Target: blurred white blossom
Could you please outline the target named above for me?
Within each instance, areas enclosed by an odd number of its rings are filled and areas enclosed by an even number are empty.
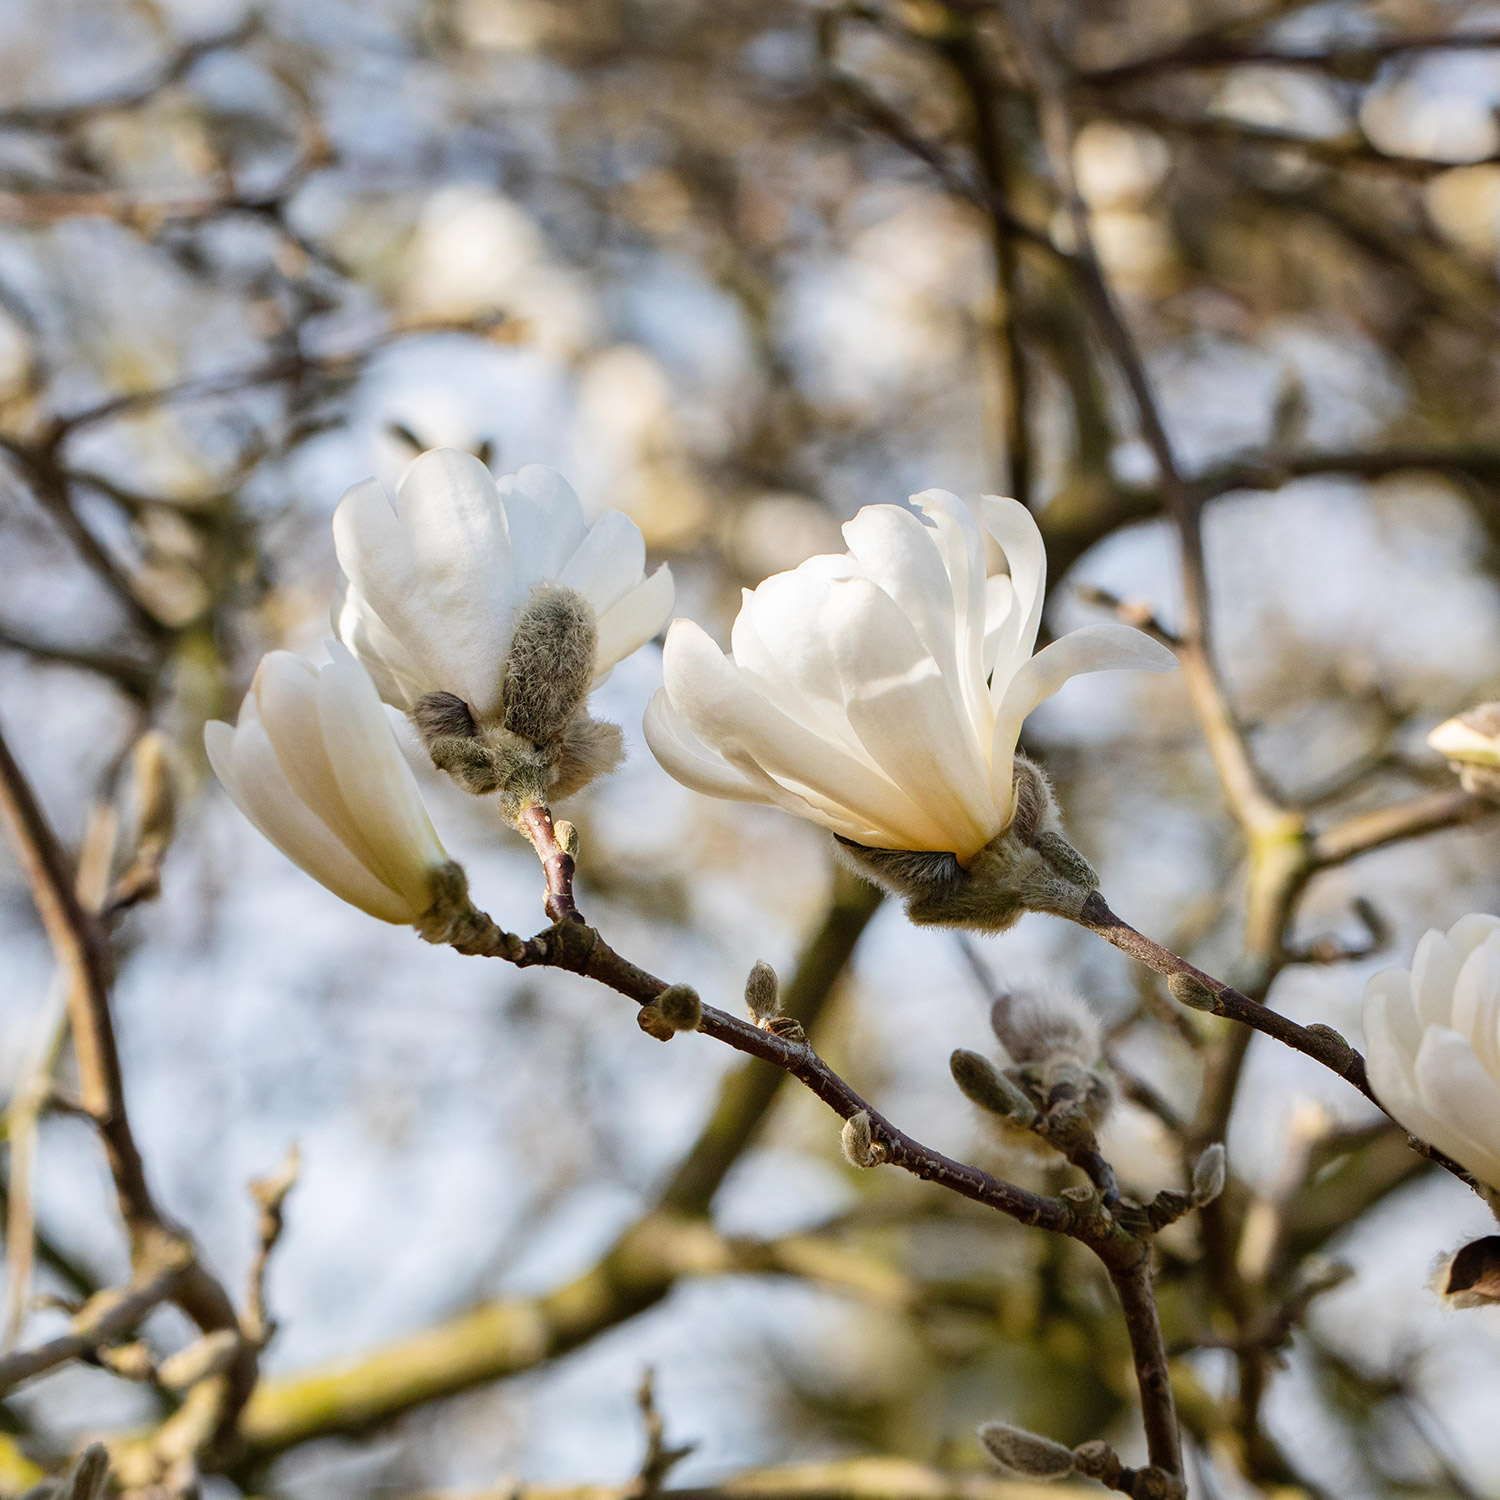
[[[1379,1101],[1404,1128],[1451,1156],[1490,1188],[1500,1191],[1500,917],[1473,913],[1460,919],[1445,933],[1430,929],[1417,945],[1411,969],[1388,969],[1371,977],[1363,1003],[1369,1079]]]
[[[727,659],[697,624],[678,619],[666,638],[663,687],[646,711],[646,739],[661,764],[682,783],[713,796],[779,805],[858,844],[878,849],[951,852],[965,862],[1004,831],[1012,819],[1014,752],[1023,718],[1074,674],[1116,668],[1170,669],[1176,659],[1145,634],[1121,625],[1086,626],[1032,655],[1043,606],[1046,554],[1031,513],[1014,500],[984,497],[983,521],[1005,553],[1011,573],[986,579],[983,535],[969,508],[948,491],[930,490],[912,498],[927,519],[895,504],[866,507],[843,529],[849,553],[815,557],[745,593]]]
[[[262,660],[235,726],[216,720],[205,727],[205,744],[214,770],[238,808],[293,862],[344,900],[384,922],[415,924],[434,902],[433,877],[448,861],[370,678],[348,651],[334,642],[332,663],[319,669],[287,651],[272,652]]]

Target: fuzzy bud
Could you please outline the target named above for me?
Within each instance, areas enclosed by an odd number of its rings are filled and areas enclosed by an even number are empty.
[[[130,798],[133,810],[135,842],[138,849],[153,844],[164,848],[171,840],[176,818],[176,789],[172,762],[166,739],[159,731],[151,730],[143,734],[136,742],[131,758]]]
[[[886,1160],[885,1148],[873,1138],[872,1116],[866,1111],[860,1111],[846,1121],[841,1132],[841,1146],[845,1158],[852,1166],[863,1169],[873,1168]]]
[[[1192,973],[1180,972],[1169,976],[1167,983],[1172,998],[1188,1008],[1212,1013],[1216,1011],[1218,1004],[1216,993]]]
[[[1227,1159],[1224,1145],[1220,1142],[1213,1142],[1201,1153],[1192,1169],[1191,1194],[1193,1203],[1200,1208],[1214,1202],[1223,1192],[1227,1178]]]
[[[765,961],[757,961],[748,975],[745,986],[745,1000],[751,1019],[761,1027],[781,1014],[779,981],[774,969]]]
[[[1085,1001],[1066,991],[1050,987],[1016,991],[998,998],[991,1009],[991,1026],[1012,1061],[1019,1065],[1032,1064],[1042,1066],[1068,1063],[1086,1069],[1098,1064],[1102,1049],[1101,1031],[1098,1019]]]
[[[585,701],[592,682],[598,631],[592,606],[574,589],[545,583],[534,590],[515,621],[505,666],[503,725],[508,731],[536,745],[545,745],[558,738]]]
[[[908,917],[914,924],[953,927],[996,933],[1010,928],[1026,911],[1047,912],[1077,920],[1098,879],[1086,860],[1064,840],[1052,791],[1041,769],[1018,755],[1015,765],[1013,816],[1009,827],[973,855],[965,867],[952,852],[875,849],[837,837],[838,850],[857,872],[903,899]]]
[[[656,1005],[654,1003],[641,1006],[637,1013],[637,1024],[644,1033],[656,1040],[663,1042],[670,1041],[675,1034],[677,1029]]]
[[[570,820],[561,819],[554,822],[554,834],[557,842],[563,853],[576,860],[579,852],[580,842],[577,828]]]
[[[998,1421],[991,1421],[978,1428],[979,1440],[992,1459],[1002,1468],[1016,1475],[1038,1480],[1058,1480],[1067,1477],[1074,1469],[1074,1456],[1071,1449],[1050,1439]]]
[[[1487,1236],[1464,1246],[1440,1265],[1433,1284],[1436,1291],[1448,1305],[1461,1309],[1500,1304],[1500,1236]]]
[[[950,1069],[955,1082],[969,1100],[989,1112],[1012,1120],[1024,1127],[1031,1127],[1038,1118],[1037,1108],[1020,1086],[979,1053],[957,1048],[950,1057]]]
[[[702,1006],[700,998],[696,991],[686,984],[672,984],[653,1001],[654,1007],[675,1031],[689,1031],[697,1029],[702,1016]]]

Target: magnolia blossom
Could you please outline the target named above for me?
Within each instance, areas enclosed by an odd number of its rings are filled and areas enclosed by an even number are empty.
[[[1475,913],[1462,918],[1445,933],[1429,930],[1418,944],[1410,970],[1392,969],[1378,973],[1369,980],[1363,1004],[1369,1080],[1377,1099],[1402,1126],[1456,1160],[1490,1188],[1500,1192],[1500,918]]]
[[[1045,556],[1041,535],[1028,510],[1014,500],[985,496],[980,505],[984,523],[1005,554],[1010,574],[986,578],[983,535],[969,508],[948,491],[930,490],[913,498],[923,515],[893,504],[867,507],[843,528],[849,553],[815,557],[747,592],[732,632],[732,657],[726,657],[701,628],[687,620],[675,620],[666,640],[663,687],[648,708],[644,729],[651,749],[670,774],[689,787],[714,796],[779,805],[869,849],[950,852],[965,864],[1011,824],[1016,745],[1025,716],[1076,673],[1118,668],[1171,669],[1176,658],[1147,635],[1123,625],[1094,625],[1069,634],[1033,655],[1044,599]]]
[[[368,479],[345,492],[332,521],[338,559],[345,578],[334,607],[337,632],[368,669],[385,701],[410,712],[424,695],[442,691],[465,701],[477,721],[495,718],[502,708],[504,672],[518,615],[542,584],[575,591],[591,609],[596,629],[592,676],[595,682],[664,627],[675,601],[672,577],[665,564],[646,577],[644,541],[636,525],[620,512],[608,511],[591,527],[586,526],[577,497],[560,474],[535,464],[496,481],[477,458],[455,449],[436,449],[413,461],[398,485],[394,508],[378,481]]]
[[[416,924],[433,905],[435,877],[448,861],[371,679],[345,648],[332,641],[333,662],[319,669],[289,652],[275,651],[263,658],[234,727],[216,720],[205,727],[205,742],[212,767],[237,806],[273,844],[315,879],[348,902],[385,922]]]

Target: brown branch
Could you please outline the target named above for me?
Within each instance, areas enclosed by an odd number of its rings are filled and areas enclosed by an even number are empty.
[[[0,820],[8,831],[67,986],[69,1021],[81,1087],[81,1101],[102,1141],[138,1274],[165,1255],[186,1254],[186,1264],[175,1273],[171,1299],[206,1332],[240,1328],[234,1306],[221,1284],[201,1263],[188,1233],[163,1214],[153,1198],[129,1121],[109,999],[110,965],[103,928],[78,900],[63,851],[20,768],[0,734]],[[247,1398],[256,1381],[257,1362],[254,1348],[246,1342],[233,1374],[233,1411]]]
[[[0,1395],[69,1361],[89,1357],[103,1346],[131,1332],[156,1306],[175,1298],[190,1258],[187,1252],[178,1248],[177,1253],[164,1256],[165,1263],[145,1275],[123,1291],[108,1291],[97,1294],[74,1321],[73,1330],[41,1345],[0,1357]]]
[[[1309,851],[1310,868],[1323,869],[1342,864],[1361,855],[1399,841],[1473,823],[1494,815],[1499,809],[1490,801],[1454,787],[1369,813],[1357,815],[1313,836]]]
[[[560,845],[550,809],[543,805],[535,805],[524,810],[520,816],[520,829],[532,844],[543,866],[546,884],[544,908],[548,917],[554,922],[583,921],[574,900],[573,883],[576,866],[574,856]]]

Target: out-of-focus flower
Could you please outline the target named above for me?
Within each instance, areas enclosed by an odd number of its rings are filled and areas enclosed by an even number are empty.
[[[1015,753],[1023,718],[1074,674],[1116,668],[1169,669],[1175,658],[1149,637],[1124,625],[1087,626],[1032,654],[1043,605],[1046,554],[1031,513],[1012,499],[984,498],[984,522],[1004,550],[1011,573],[986,579],[982,534],[970,511],[954,495],[933,489],[913,498],[927,519],[896,505],[869,506],[844,527],[849,553],[816,557],[745,592],[728,659],[694,622],[674,621],[665,644],[664,685],[646,712],[646,738],[659,761],[678,781],[713,796],[776,804],[871,850],[951,852],[965,866],[1013,821]]]
[[[349,903],[384,921],[417,925],[434,904],[442,872],[451,868],[370,677],[347,650],[332,642],[333,662],[319,669],[287,651],[272,652],[262,660],[235,726],[215,720],[205,727],[205,741],[212,768],[238,807],[272,843],[308,874]]]
[[[1430,930],[1418,944],[1411,969],[1389,969],[1371,976],[1363,1002],[1369,1080],[1377,1099],[1403,1127],[1456,1160],[1492,1191],[1500,1191],[1500,918],[1475,913],[1462,918],[1446,933]]]
[[[1500,801],[1500,702],[1486,702],[1442,723],[1428,735],[1427,743],[1447,759],[1458,774],[1462,786],[1473,794]]]
[[[476,795],[499,792],[509,814],[533,802],[565,797],[619,762],[621,751],[618,727],[593,721],[584,710],[589,691],[611,668],[661,630],[671,612],[675,590],[666,565],[647,578],[643,538],[628,517],[611,510],[589,529],[573,491],[558,473],[536,465],[496,481],[477,459],[454,449],[437,449],[413,461],[398,487],[394,508],[377,481],[365,481],[346,492],[333,518],[337,554],[346,579],[335,603],[335,624],[342,639],[369,669],[383,699],[411,714],[436,763]]]

